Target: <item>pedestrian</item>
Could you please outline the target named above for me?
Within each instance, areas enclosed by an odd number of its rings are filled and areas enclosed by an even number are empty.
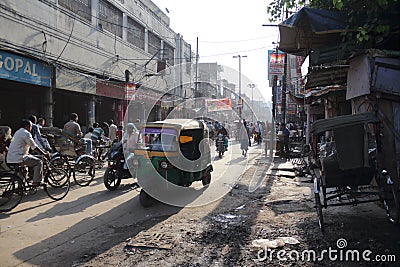
[[[117,140],[119,143],[122,139],[123,133],[123,127],[124,126],[120,125],[119,124],[118,129],[116,133]]]
[[[243,120],[243,125],[247,132],[248,138],[248,146],[251,147],[251,142],[250,138],[249,127],[246,121],[245,120],[244,118]]]
[[[81,138],[83,139],[86,144],[86,153],[89,155],[91,155],[92,151],[92,143],[91,139],[87,138],[83,138],[83,134],[81,130],[80,126],[78,123],[78,115],[75,113],[71,113],[70,117],[70,121],[65,124],[63,130],[67,133],[73,138],[78,140],[81,139]]]
[[[117,126],[115,125],[113,120],[112,119],[109,121],[108,138],[112,141],[114,141],[116,138]]]
[[[249,145],[249,138],[247,129],[244,124],[242,125],[241,125],[239,130],[240,146],[242,151],[242,155],[246,158],[247,154],[247,152]]]
[[[126,126],[126,130],[123,137],[123,148],[125,156],[126,156],[130,153],[134,153],[133,152],[136,147],[138,137],[138,133],[135,130],[134,124],[132,123],[128,123]]]
[[[287,160],[289,157],[289,142],[290,132],[288,128],[287,128],[285,123],[281,123],[280,128],[281,133],[282,131],[283,141],[283,146],[281,146],[281,158],[282,156],[285,157]]]

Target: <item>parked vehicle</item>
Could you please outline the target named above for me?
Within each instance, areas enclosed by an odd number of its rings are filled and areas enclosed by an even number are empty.
[[[143,206],[149,206],[153,204],[154,200],[153,196],[160,192],[168,194],[171,183],[176,186],[187,187],[196,181],[201,181],[204,186],[209,184],[211,180],[211,173],[213,170],[211,163],[211,158],[208,128],[202,121],[186,119],[169,119],[163,121],[153,122],[142,126],[139,131],[139,136],[137,145],[137,149],[134,150],[135,158],[134,164],[137,168],[136,174],[139,184],[142,188],[139,199]]]
[[[388,172],[381,159],[384,152],[380,131],[380,121],[373,113],[361,113],[363,114],[339,116],[314,122],[311,131],[313,135],[313,157],[320,169],[321,175],[314,175],[314,187],[315,201],[319,224],[322,231],[324,230],[324,221],[322,209],[331,206],[356,205],[362,203],[377,201],[381,201],[389,219],[393,223],[398,223],[400,218],[399,186],[394,183],[396,179]],[[318,138],[322,133],[324,138],[319,142]],[[330,138],[325,140],[326,135]]]
[[[108,159],[108,166],[104,174],[104,184],[107,189],[111,191],[116,190],[120,184],[122,179],[127,179],[133,177],[128,167],[124,156],[122,142],[117,142],[112,145],[107,155]],[[126,159],[130,161],[130,156]]]

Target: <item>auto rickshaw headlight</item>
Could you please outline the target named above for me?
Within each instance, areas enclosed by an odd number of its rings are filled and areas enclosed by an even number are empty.
[[[132,162],[132,164],[134,168],[138,168],[139,167],[139,163],[138,159],[133,159]]]
[[[160,167],[164,169],[166,169],[168,167],[168,163],[164,161],[163,160],[160,164]]]

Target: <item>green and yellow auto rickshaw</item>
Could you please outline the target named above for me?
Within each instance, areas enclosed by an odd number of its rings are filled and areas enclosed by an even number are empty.
[[[150,206],[154,201],[154,199],[168,203],[168,198],[175,194],[173,197],[178,197],[184,195],[178,191],[188,187],[195,181],[202,181],[203,186],[209,185],[211,178],[211,173],[213,170],[211,163],[211,157],[208,128],[202,121],[191,119],[166,119],[168,120],[147,123],[140,128],[139,133],[137,146],[134,152],[135,156],[134,165],[138,182],[142,189],[139,197],[140,201],[143,206]]]

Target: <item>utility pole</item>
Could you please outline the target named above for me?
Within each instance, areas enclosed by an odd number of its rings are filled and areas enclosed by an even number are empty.
[[[253,93],[254,89],[256,86],[255,84],[251,83],[247,85],[252,89],[252,97],[251,101],[252,113],[252,120],[254,123],[254,113],[255,109],[254,104],[254,98]]]
[[[287,83],[286,79],[287,75],[287,54],[285,51],[284,56],[284,72],[282,80],[282,117],[282,122],[285,123],[286,123],[286,97]]]
[[[244,58],[248,56],[244,55],[245,56],[238,55],[237,56],[233,56],[233,58],[238,58],[239,60],[239,99],[238,103],[239,107],[239,118],[242,119],[242,114],[243,102],[241,96],[241,59],[242,57]]]

